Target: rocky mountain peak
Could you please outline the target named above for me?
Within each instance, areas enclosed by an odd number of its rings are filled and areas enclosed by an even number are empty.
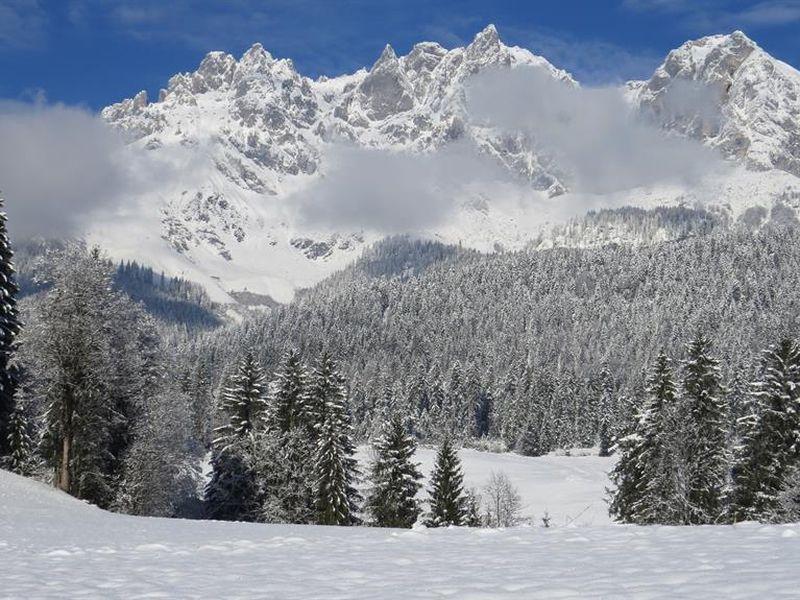
[[[751,169],[764,170],[778,168],[800,176],[800,72],[769,55],[740,30],[730,34],[710,36],[687,42],[671,52],[649,80],[634,90],[633,97],[642,113],[654,119],[667,129],[701,140],[718,149],[728,158],[744,161]]]
[[[381,54],[374,64],[370,71],[373,72],[380,70],[391,69],[399,67],[399,62],[396,53],[390,44],[386,44]]]
[[[261,43],[256,43],[244,53],[239,61],[239,68],[250,71],[264,71],[268,69],[275,60],[270,53],[264,49]]]

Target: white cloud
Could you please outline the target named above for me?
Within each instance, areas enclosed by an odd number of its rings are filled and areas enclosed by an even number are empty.
[[[468,143],[454,143],[438,151],[426,154],[411,154],[400,151],[381,150],[336,144],[329,147],[323,159],[324,175],[307,190],[290,199],[288,203],[296,206],[302,223],[313,227],[366,229],[389,233],[416,231],[443,223],[455,208],[457,200],[463,200],[465,190],[472,185],[509,177],[499,167]]]
[[[626,102],[618,88],[581,88],[564,85],[536,69],[491,70],[475,77],[468,88],[468,106],[472,119],[511,132],[525,131],[535,141],[537,148],[554,158],[557,164],[568,173],[575,191],[590,193],[607,193],[665,182],[695,181],[720,163],[714,153],[697,142],[681,138],[666,136],[661,130],[638,119]],[[699,106],[707,101],[698,90],[692,90],[698,95],[684,94],[674,100],[682,110],[687,110],[691,101]]]
[[[28,104],[3,101],[0,105],[0,185],[9,217],[9,232],[16,240],[34,236],[59,237],[79,234],[81,226],[94,211],[114,208],[127,194],[135,193],[146,185],[145,178],[153,175],[151,165],[125,145],[118,135],[93,114],[82,109],[58,105]]]

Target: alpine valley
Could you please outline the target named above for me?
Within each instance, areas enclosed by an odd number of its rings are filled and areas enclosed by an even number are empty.
[[[721,164],[692,176],[627,181],[602,188],[583,185],[568,156],[535,129],[503,127],[474,109],[475,81],[506,71],[530,74],[564,90],[584,90],[571,75],[523,48],[505,46],[491,24],[466,47],[448,50],[435,43],[419,43],[401,57],[388,44],[371,68],[333,78],[310,79],[298,73],[290,59],[276,59],[258,43],[238,59],[224,52],[209,52],[195,72],[174,75],[154,102],[143,92],[104,109],[101,118],[125,135],[129,147],[161,165],[152,187],[88,225],[87,236],[119,258],[133,257],[157,269],[202,283],[216,301],[231,302],[238,291],[287,303],[299,288],[308,287],[355,260],[366,246],[392,233],[405,233],[489,252],[552,245],[588,245],[628,239],[624,229],[569,235],[566,225],[590,210],[628,206],[647,208],[670,206],[699,207],[731,223],[759,205],[768,211],[779,205],[795,209],[800,205],[800,72],[770,56],[741,32],[705,37],[671,51],[649,79],[601,91],[619,97],[620,119],[629,119],[673,142],[691,140]],[[389,215],[382,219],[348,219],[348,211],[364,216],[372,201]],[[406,219],[406,201],[427,217]]]

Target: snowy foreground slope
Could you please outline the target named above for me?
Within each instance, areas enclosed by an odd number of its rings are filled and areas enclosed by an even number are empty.
[[[601,525],[578,527],[528,527],[501,531],[458,529],[400,531],[384,529],[265,525],[138,518],[107,513],[36,483],[0,470],[0,598],[315,598],[338,599],[442,598],[475,599],[534,598],[761,598],[797,597],[797,573],[800,566],[800,526],[761,526],[756,524],[686,528]],[[596,459],[550,457],[546,459],[521,459],[532,465],[529,489],[558,486],[563,490],[559,500],[569,504],[571,492],[581,499],[593,477],[575,477]],[[511,457],[479,457],[466,453],[467,477],[480,477],[480,469],[495,461],[514,479],[522,472],[512,470]],[[553,475],[567,478],[560,483],[536,478]],[[570,461],[583,465],[572,472]]]

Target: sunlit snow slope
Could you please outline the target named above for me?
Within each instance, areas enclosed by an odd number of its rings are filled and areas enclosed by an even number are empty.
[[[800,526],[764,526],[752,525],[682,528],[602,525],[585,527],[519,528],[502,531],[457,529],[399,531],[386,529],[264,525],[138,518],[106,513],[41,485],[0,470],[0,598],[146,598],[394,599],[451,598],[497,600],[508,598],[761,598],[797,597],[796,573],[800,567]],[[570,460],[582,465],[580,458],[521,459],[512,476],[521,476],[523,461],[531,465],[530,489],[562,489],[559,502],[569,502],[572,492],[582,503],[588,479],[571,479]],[[481,479],[480,471],[494,465],[512,471],[511,457],[492,457],[466,453],[466,470]],[[558,481],[542,480],[538,477],[558,477]]]

